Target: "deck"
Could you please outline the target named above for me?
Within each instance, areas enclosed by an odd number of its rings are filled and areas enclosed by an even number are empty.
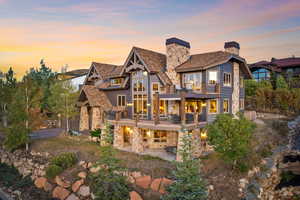
[[[141,120],[136,123],[136,120],[130,119],[122,119],[118,120],[109,120],[107,121],[115,125],[117,124],[123,126],[136,126],[139,128],[143,128],[155,130],[177,131],[181,130],[184,128],[188,130],[192,130],[196,128],[200,128],[204,127],[207,123],[208,122],[189,123],[184,125],[180,124],[175,124],[170,121],[164,120],[162,120],[158,123],[160,124],[155,124],[153,120]]]

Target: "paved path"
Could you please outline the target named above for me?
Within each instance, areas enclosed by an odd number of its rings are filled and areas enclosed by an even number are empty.
[[[52,129],[44,129],[36,131],[34,131],[34,132],[30,134],[30,138],[33,139],[42,139],[47,138],[56,137],[64,130],[61,128],[54,128]]]

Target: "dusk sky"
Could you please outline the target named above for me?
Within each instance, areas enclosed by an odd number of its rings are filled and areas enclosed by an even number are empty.
[[[91,61],[119,64],[123,64],[133,45],[165,53],[165,39],[175,36],[191,43],[191,54],[223,49],[224,42],[234,40],[240,43],[241,49],[240,54],[250,63],[264,59],[269,60],[273,57],[280,58],[293,56],[300,56],[300,0],[225,0],[221,1],[215,0],[204,1],[196,0],[84,0],[0,0],[0,71],[6,71],[11,65],[20,77],[29,68],[39,66],[39,62],[43,57],[47,65],[51,67],[56,71],[67,63],[71,69],[84,68],[89,68]]]

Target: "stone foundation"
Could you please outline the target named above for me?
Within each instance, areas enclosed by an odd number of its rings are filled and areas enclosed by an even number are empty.
[[[92,125],[91,129],[93,130],[101,128],[101,112],[100,107],[93,107],[92,110]]]
[[[132,138],[132,151],[136,153],[140,153],[144,151],[143,141],[143,137],[141,133],[140,132],[139,128],[135,127],[133,127]]]
[[[118,125],[116,125],[114,129],[114,142],[113,146],[118,149],[119,148],[120,148],[124,147],[124,139],[122,127]]]

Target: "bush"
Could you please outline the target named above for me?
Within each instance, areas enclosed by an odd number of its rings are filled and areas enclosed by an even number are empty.
[[[46,172],[46,177],[51,179],[56,177],[58,175],[63,172],[63,168],[54,164],[51,164],[51,165],[47,167]]]
[[[126,177],[121,174],[124,170],[120,165],[120,161],[115,156],[115,150],[110,146],[105,147],[101,148],[101,158],[97,165],[106,166],[105,168],[101,167],[101,169],[97,173],[89,175],[88,179],[90,183],[91,189],[94,195],[96,200],[120,200],[129,199],[129,192],[130,190],[127,181]]]
[[[25,144],[29,142],[29,138],[28,133],[29,135],[29,130],[20,125],[15,125],[10,128],[7,129],[6,138],[4,142],[4,146],[10,151],[12,151],[18,148],[25,146]]]
[[[214,146],[215,151],[219,153],[222,159],[229,164],[235,169],[243,168],[246,166],[241,166],[244,162],[244,157],[245,159],[250,151],[250,142],[253,132],[255,128],[255,124],[252,122],[246,119],[240,114],[238,119],[233,118],[233,116],[229,114],[221,114],[217,116],[217,119],[212,124],[208,125],[208,139],[210,144]]]
[[[77,163],[77,158],[75,153],[63,153],[59,155],[54,157],[51,159],[51,163],[52,165],[56,165],[62,168],[62,169],[66,169],[72,166]]]
[[[91,131],[90,132],[90,136],[93,137],[100,137],[101,135],[101,129],[96,129]]]
[[[174,182],[166,188],[167,194],[161,197],[162,200],[177,200],[181,199],[188,200],[202,200],[207,199],[207,192],[206,185],[201,176],[200,171],[200,161],[193,158],[193,150],[192,137],[190,134],[186,134],[182,139],[182,147],[179,152],[182,158],[183,162],[176,162],[176,169],[173,173],[174,179],[175,177],[175,182]]]

